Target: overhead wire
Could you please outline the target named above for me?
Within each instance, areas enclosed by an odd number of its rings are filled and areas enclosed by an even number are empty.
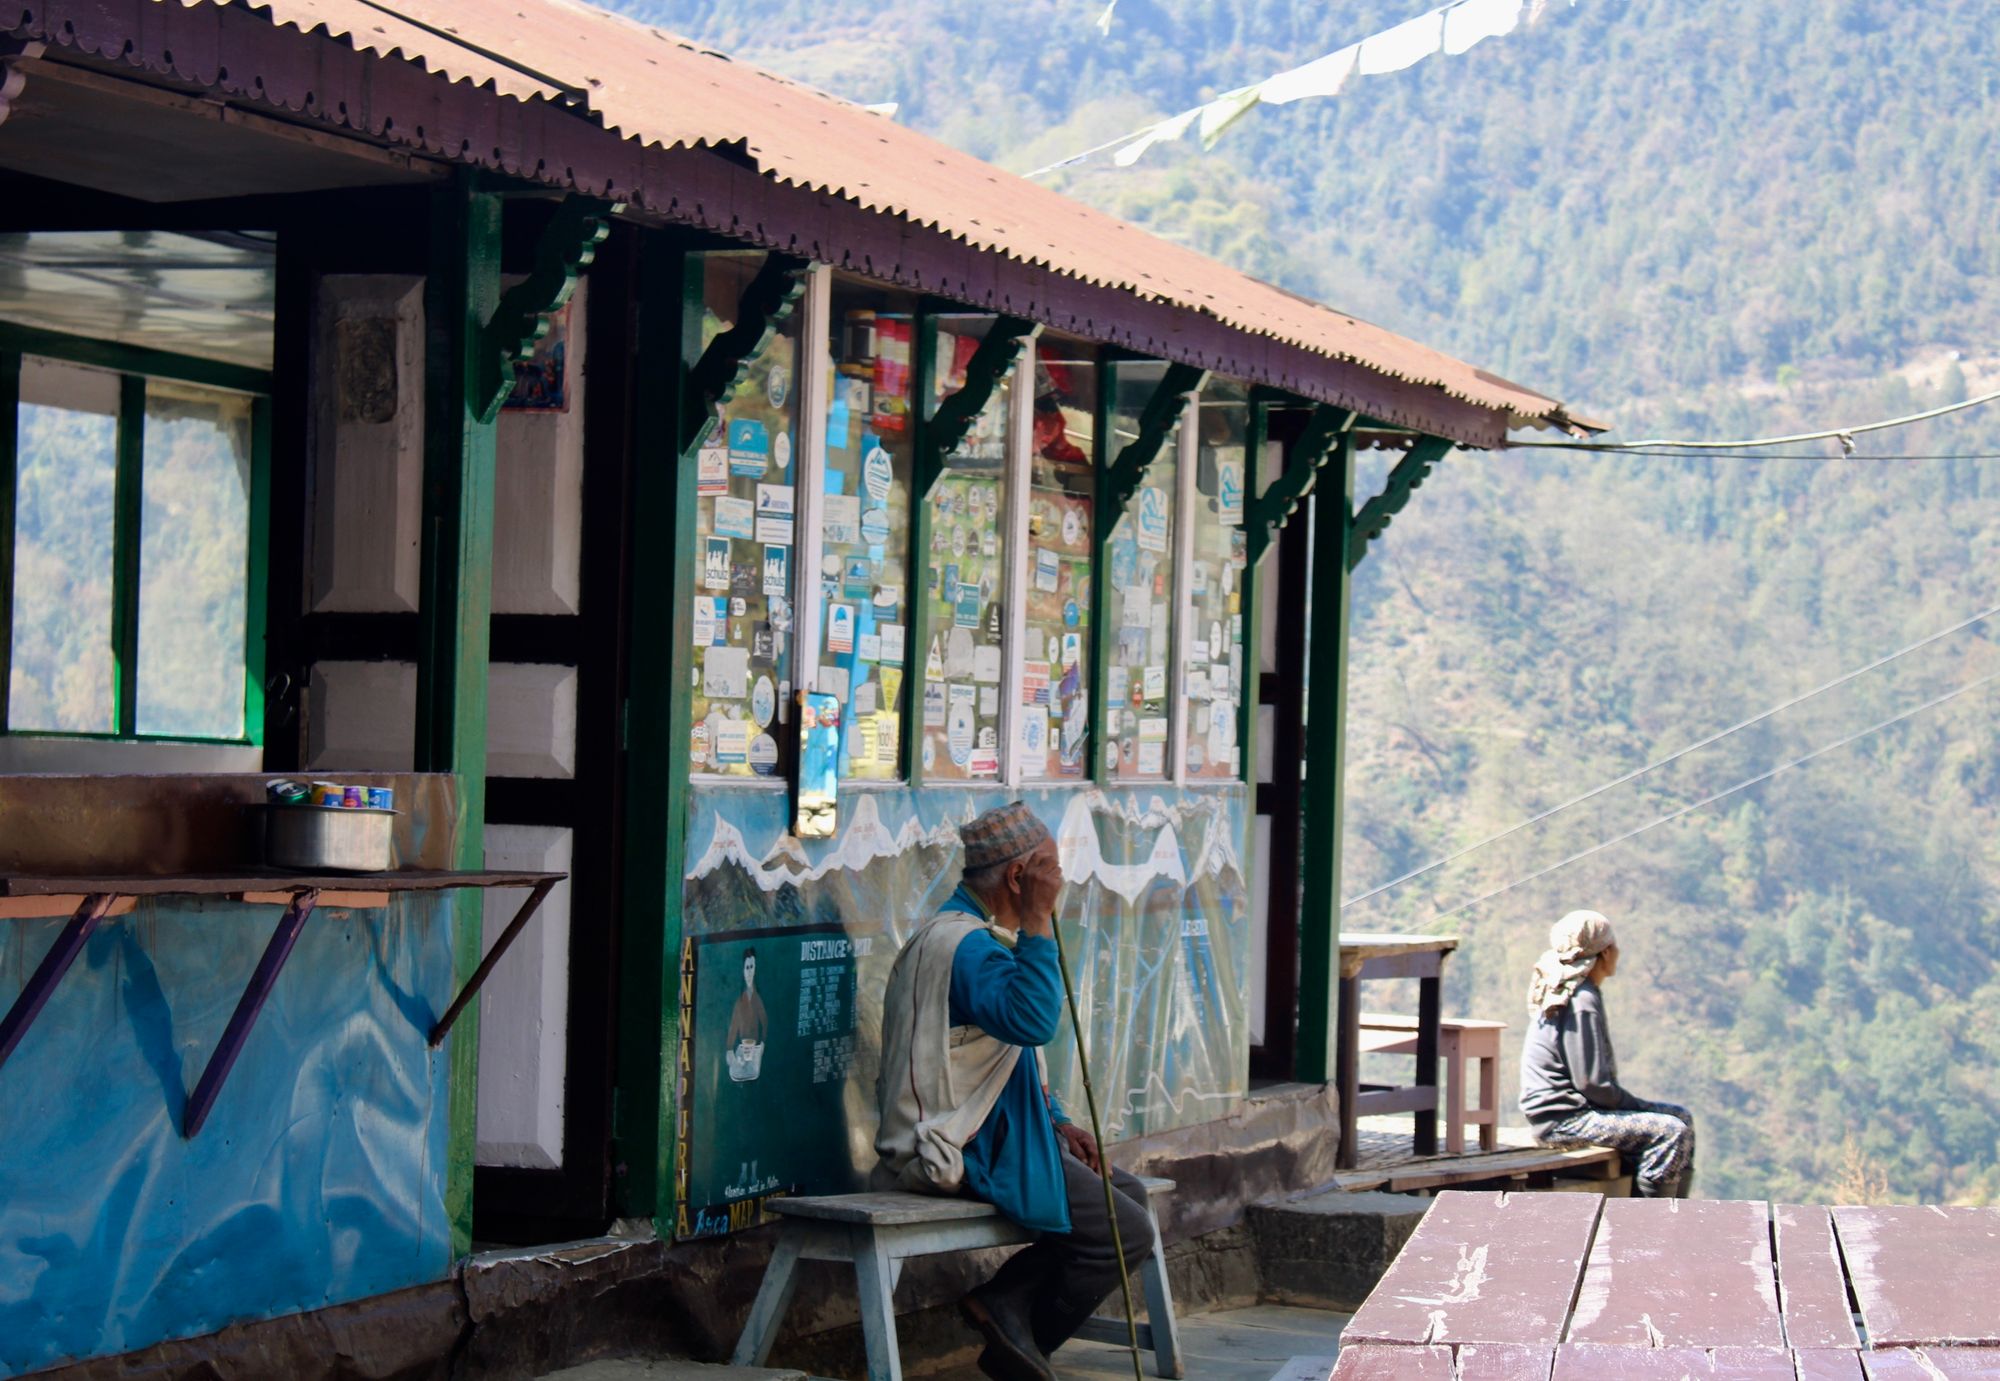
[[[2000,614],[1998,604],[1768,708],[1696,742],[1569,799],[1534,816],[1340,903],[1342,910],[1387,892],[1615,789],[1755,725]]]
[[[1999,680],[2000,672],[1994,672],[1873,725],[1846,736],[1616,836],[1446,910],[1433,913],[1429,920],[1443,920],[1482,904],[1506,892],[1548,876],[1564,868],[1715,803],[1738,792],[1770,780],[1826,754]]]
[[[1817,431],[1754,439],[1717,441],[1652,438],[1616,443],[1588,441],[1547,442],[1525,441],[1509,443],[1509,449],[1531,449],[1636,451],[1649,448],[1679,450],[1733,451],[1819,440],[1835,440],[1851,453],[1855,436],[1925,421],[2000,400],[2000,389],[1906,416],[1849,426],[1829,428]]]

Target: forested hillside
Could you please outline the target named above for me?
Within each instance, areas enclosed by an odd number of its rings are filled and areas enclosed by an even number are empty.
[[[1533,28],[1318,101],[1254,112],[1211,153],[1171,145],[1128,171],[1101,161],[1055,175],[1054,185],[1261,275],[1440,346],[1616,422],[1621,436],[1745,436],[1869,420],[2000,387],[2000,66],[1985,0],[1750,0],[1732,5],[1665,0],[1556,0]],[[1451,1005],[1520,1022],[1525,973],[1553,916],[1585,904],[1613,915],[1629,957],[1608,995],[1630,1084],[1699,1110],[1706,1194],[2000,1201],[2000,977],[1998,682],[1917,708],[2000,670],[1997,615],[1346,912],[1350,929],[1444,929],[1463,935]],[[1827,443],[1777,448],[1785,460],[1461,454],[1446,463],[1360,569],[1354,625],[1346,890],[1359,895],[2000,603],[2000,405],[1860,440],[1851,460]],[[900,101],[900,119],[1016,169],[1034,167],[1385,27],[1425,7],[1410,0],[1119,1],[1108,37],[1094,27],[1102,0],[944,6],[922,0],[626,0],[627,10],[862,102]],[[1762,773],[1914,709],[1908,718],[1540,878],[1493,892]]]

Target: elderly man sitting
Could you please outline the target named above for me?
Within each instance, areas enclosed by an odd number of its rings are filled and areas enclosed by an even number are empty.
[[[1617,970],[1619,949],[1609,920],[1595,911],[1573,911],[1552,926],[1549,949],[1541,956],[1531,978],[1528,1001],[1535,1014],[1522,1055],[1520,1106],[1537,1140],[1546,1143],[1587,1143],[1616,1148],[1635,1175],[1636,1192],[1642,1197],[1688,1197],[1693,1179],[1694,1117],[1685,1107],[1639,1099],[1621,1087],[1600,988]]]
[[[982,814],[960,830],[965,853],[962,883],[937,915],[917,929],[894,963],[885,991],[875,1187],[981,1198],[1039,1237],[961,1303],[966,1318],[987,1340],[979,1368],[1000,1381],[1054,1381],[1048,1355],[1069,1339],[1119,1281],[1120,1267],[1093,1137],[1070,1121],[1047,1088],[1040,1048],[1056,1036],[1065,1002],[1051,918],[1063,881],[1055,840],[1022,802]],[[1154,1245],[1144,1190],[1133,1176],[1113,1171],[1117,1228],[1127,1270],[1135,1270]]]

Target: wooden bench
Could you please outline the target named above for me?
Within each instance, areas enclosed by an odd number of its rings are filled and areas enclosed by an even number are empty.
[[[775,1198],[767,1206],[784,1218],[777,1245],[731,1360],[735,1366],[762,1366],[769,1355],[796,1285],[796,1266],[801,1259],[851,1263],[856,1273],[869,1381],[902,1381],[893,1295],[904,1261],[911,1257],[1023,1244],[1035,1235],[999,1215],[991,1204],[971,1199],[889,1192],[831,1196]],[[1138,1324],[1140,1346],[1155,1352],[1157,1376],[1179,1379],[1184,1372],[1156,1213],[1148,1202],[1154,1224],[1155,1248],[1137,1273],[1149,1322]],[[1087,1321],[1076,1337],[1128,1346],[1126,1320],[1100,1316]],[[1150,1199],[1173,1189],[1173,1180],[1140,1177]]]
[[[1464,1154],[1464,1127],[1468,1123],[1478,1126],[1480,1150],[1490,1152],[1498,1148],[1498,1073],[1502,1033],[1507,1029],[1507,1023],[1448,1017],[1440,1020],[1439,1053],[1445,1076],[1445,1152],[1451,1155]],[[1362,1053],[1417,1054],[1418,1017],[1364,1012],[1360,1019]],[[1465,1105],[1465,1063],[1478,1060],[1478,1102],[1469,1110]]]

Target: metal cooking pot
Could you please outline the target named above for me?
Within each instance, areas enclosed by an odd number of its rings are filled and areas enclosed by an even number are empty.
[[[395,811],[368,808],[332,807],[303,804],[285,804],[266,806],[266,859],[271,865],[308,871],[386,872],[395,866],[393,831]]]

